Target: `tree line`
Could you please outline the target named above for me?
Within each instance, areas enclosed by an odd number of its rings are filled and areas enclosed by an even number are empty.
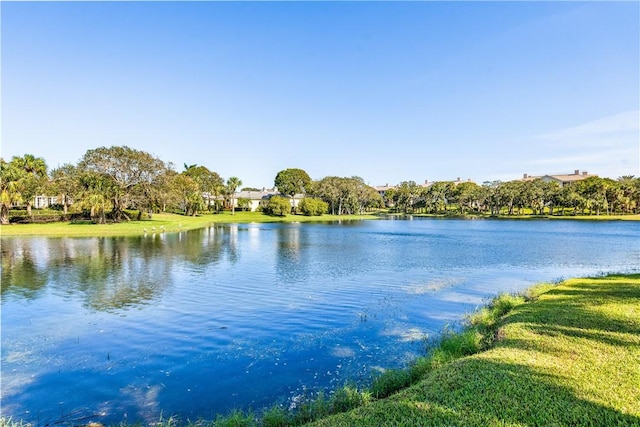
[[[163,161],[149,153],[124,146],[116,146],[108,148],[102,147],[88,150],[77,164],[65,164],[49,171],[44,160],[29,154],[14,157],[9,161],[0,158],[0,221],[4,224],[9,222],[8,211],[14,204],[25,204],[28,216],[32,216],[31,210],[33,201],[37,195],[55,195],[64,214],[71,212],[85,212],[92,219],[99,223],[105,223],[108,218],[114,221],[129,220],[131,215],[126,211],[137,210],[138,219],[144,212],[150,216],[155,212],[179,209],[188,215],[196,215],[199,210],[220,205],[219,195],[231,197],[242,183],[237,177],[231,177],[225,181],[217,173],[199,165],[184,165],[184,171],[177,172],[174,165]]]
[[[150,217],[156,212],[178,211],[188,215],[196,215],[203,210],[216,211],[246,207],[249,200],[236,200],[236,194],[243,182],[237,177],[223,178],[216,172],[198,164],[186,165],[179,173],[174,165],[146,152],[123,146],[89,149],[77,164],[68,164],[49,170],[44,159],[28,154],[13,157],[10,161],[0,160],[0,223],[9,223],[9,210],[15,205],[24,205],[28,216],[32,217],[33,202],[38,195],[56,196],[59,209],[65,214],[81,213],[98,222],[130,220],[133,212],[139,220],[144,213]],[[308,215],[333,214],[337,215],[354,214],[386,207],[401,213],[521,214],[528,210],[535,214],[591,213],[595,214],[636,213],[640,212],[640,178],[626,175],[615,180],[593,176],[564,187],[555,182],[531,181],[486,182],[481,185],[471,182],[458,183],[443,181],[424,187],[412,181],[405,181],[381,194],[359,177],[326,177],[314,182],[304,170],[292,168],[278,172],[273,182],[280,194],[264,202],[259,208],[269,215],[286,215],[292,211]]]
[[[559,182],[539,179],[528,180],[498,181],[487,181],[481,185],[471,182],[436,182],[427,187],[420,186],[412,181],[406,181],[385,193],[385,202],[399,211],[406,213],[442,213],[504,215],[532,214],[536,215],[595,214],[625,214],[640,213],[640,179],[630,175],[620,177],[616,180],[594,176],[562,186]]]
[[[149,153],[124,146],[89,149],[76,164],[68,164],[49,170],[44,159],[30,154],[15,156],[9,161],[0,158],[0,223],[9,224],[9,210],[16,205],[26,206],[27,217],[33,217],[32,209],[35,198],[42,195],[56,196],[57,206],[64,215],[81,213],[98,223],[113,221],[131,220],[132,211],[139,220],[144,213],[150,217],[156,212],[179,212],[193,216],[204,210],[215,211],[247,207],[250,201],[244,199],[236,200],[237,191],[242,187],[242,181],[237,177],[231,177],[225,180],[216,172],[197,164],[187,165],[179,172],[173,163],[163,161]],[[314,197],[316,185],[304,170],[298,169],[286,169],[277,174],[273,182],[283,196],[266,201],[261,208],[266,214],[285,215],[291,212],[292,204],[289,198],[293,199],[294,208],[307,215],[320,215],[329,211],[336,214],[355,213],[374,206],[381,206],[382,198],[360,178],[325,178],[318,187],[322,192],[322,198]],[[302,195],[305,199],[295,203],[297,195]],[[377,200],[374,204],[370,199],[376,196]]]

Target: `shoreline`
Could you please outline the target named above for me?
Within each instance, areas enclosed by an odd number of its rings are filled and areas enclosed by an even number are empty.
[[[288,215],[284,217],[275,217],[256,212],[236,212],[234,216],[228,212],[217,214],[205,214],[194,217],[189,217],[177,214],[154,214],[153,219],[135,220],[116,223],[98,224],[83,222],[61,222],[18,224],[0,225],[0,237],[34,236],[47,237],[113,237],[136,236],[164,232],[169,233],[204,228],[217,224],[248,223],[319,223],[349,221],[372,220],[407,217],[443,219],[492,220],[529,220],[533,221],[552,220],[603,221],[640,221],[640,214],[629,215],[575,216],[533,216],[529,215],[513,216],[456,215],[444,214],[416,214],[382,213],[378,212],[359,215],[328,215],[316,216]]]

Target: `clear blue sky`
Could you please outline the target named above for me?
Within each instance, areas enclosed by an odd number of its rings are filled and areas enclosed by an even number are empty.
[[[205,165],[225,178],[237,175],[246,186],[271,186],[277,171],[292,167],[305,169],[315,180],[329,175],[360,176],[372,186],[403,181],[472,179],[479,183],[494,179],[510,180],[529,174],[569,172],[579,169],[614,178],[626,174],[640,175],[640,2],[405,2],[265,2],[251,3],[229,2],[61,2],[2,2],[2,157],[31,153],[44,158],[50,167],[77,162],[87,149],[120,144],[150,152],[182,169],[183,163]]]

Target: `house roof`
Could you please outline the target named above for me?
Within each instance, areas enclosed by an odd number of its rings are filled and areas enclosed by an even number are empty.
[[[522,180],[525,181],[529,181],[537,179],[542,179],[546,178],[558,181],[565,183],[569,182],[573,182],[582,180],[592,176],[598,176],[593,174],[589,174],[585,171],[581,172],[579,170],[575,170],[573,174],[549,174],[537,176],[529,176],[528,174],[524,174]]]
[[[236,198],[243,198],[253,200],[262,200],[270,197],[276,194],[280,194],[274,189],[264,189],[260,191],[240,191],[235,193],[234,196]]]

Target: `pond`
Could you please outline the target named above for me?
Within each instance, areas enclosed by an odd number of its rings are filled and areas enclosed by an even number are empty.
[[[300,395],[338,387],[348,382],[367,384],[373,372],[402,366],[425,351],[426,342],[501,291],[518,292],[538,282],[610,272],[637,272],[640,265],[640,222],[456,220],[412,219],[306,224],[255,224],[221,225],[194,231],[123,238],[2,238],[2,365],[2,414],[41,425],[58,421],[154,421],[163,413],[193,419],[211,419],[234,408],[259,410],[276,402],[288,407]]]

